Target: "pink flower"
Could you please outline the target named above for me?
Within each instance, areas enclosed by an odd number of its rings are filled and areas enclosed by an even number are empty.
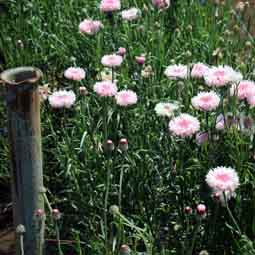
[[[202,78],[209,69],[208,65],[201,63],[196,63],[195,65],[194,63],[191,73],[191,77],[196,78]]]
[[[182,65],[181,64],[177,65],[171,65],[167,67],[164,73],[168,78],[173,80],[180,79],[184,79],[188,78],[189,73],[188,72],[188,67],[186,65]]]
[[[120,47],[118,50],[117,54],[123,57],[123,55],[124,57],[126,53],[126,49],[124,47]]]
[[[236,84],[232,85],[231,89],[230,90],[230,94],[233,95],[237,95],[238,98],[242,100],[242,99],[246,99],[251,96],[255,94],[255,82],[247,80],[242,80],[238,85]]]
[[[74,103],[76,99],[76,97],[73,91],[60,90],[55,92],[51,95],[48,98],[50,105],[54,108],[70,108]]]
[[[146,59],[144,55],[140,55],[142,56],[136,56],[135,58],[137,63],[141,65],[143,65],[144,64]]]
[[[121,5],[120,0],[102,0],[100,4],[100,10],[103,12],[107,12],[105,13],[110,12],[117,11],[121,9]]]
[[[84,70],[84,69],[77,67],[78,68],[74,67],[70,67],[64,72],[64,76],[68,79],[76,81],[80,81],[85,78],[85,74],[86,74]]]
[[[120,66],[122,64],[123,58],[121,56],[114,54],[110,55],[106,55],[102,57],[101,62],[104,66],[113,68],[116,67]]]
[[[182,137],[182,138],[189,137],[196,133],[200,128],[200,123],[198,119],[188,114],[184,113],[176,117],[169,122],[169,130],[175,135]]]
[[[119,92],[115,95],[116,103],[121,106],[127,106],[132,105],[137,103],[138,97],[137,99],[137,95],[134,91],[130,90],[123,90]]]
[[[83,33],[90,35],[93,35],[97,33],[102,27],[103,29],[103,24],[99,21],[94,21],[90,19],[86,19],[82,21],[79,25],[79,30],[82,34]]]
[[[117,92],[117,88],[116,84],[109,81],[104,81],[100,82],[97,82],[94,86],[94,90],[99,96],[104,97],[109,97],[114,96]]]
[[[152,0],[152,3],[156,8],[161,9],[165,9],[169,7],[170,5],[170,0]]]
[[[140,10],[138,8],[132,7],[134,8],[131,8],[127,10],[122,11],[121,14],[123,20],[132,21],[138,19],[140,15]]]
[[[230,67],[228,66],[219,66],[217,67],[213,67],[211,68],[205,73],[204,78],[207,85],[210,86],[221,87],[227,85],[231,83],[236,83],[241,81],[243,77],[241,73],[234,70]]]
[[[198,93],[198,95],[192,98],[191,102],[194,108],[198,110],[209,111],[215,110],[218,106],[220,102],[220,98],[215,92],[211,91],[212,92],[202,92]]]
[[[250,106],[253,107],[255,106],[255,94],[253,95],[248,96],[247,101]]]
[[[236,172],[233,168],[229,167],[226,167],[220,166],[210,170],[206,176],[206,181],[208,185],[213,191],[213,192],[217,192],[220,196],[221,200],[224,201],[224,197],[223,192],[225,193],[227,199],[234,195],[235,190],[238,188],[239,184],[239,178]]]

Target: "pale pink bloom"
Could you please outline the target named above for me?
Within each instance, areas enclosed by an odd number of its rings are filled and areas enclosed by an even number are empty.
[[[191,73],[191,77],[196,78],[203,78],[203,77],[205,74],[209,69],[208,65],[201,63],[197,63],[193,65]]]
[[[233,84],[230,90],[230,94],[232,95],[236,95],[240,100],[245,99],[255,94],[255,82],[247,80],[243,80],[238,84]]]
[[[135,58],[137,63],[141,65],[143,65],[144,64],[146,59],[144,55],[140,55],[142,56],[136,56]]]
[[[76,99],[76,97],[73,91],[60,90],[55,92],[51,95],[48,98],[50,105],[54,108],[70,108],[74,103]]]
[[[131,8],[127,10],[122,11],[121,14],[123,20],[132,21],[138,19],[140,15],[140,10],[138,8],[132,7],[134,8]]]
[[[220,102],[220,98],[215,92],[211,91],[212,92],[202,92],[198,93],[198,95],[192,98],[191,101],[192,104],[195,109],[206,111],[210,111],[215,110],[218,106]]]
[[[234,194],[235,191],[238,187],[240,183],[239,182],[239,178],[237,173],[233,168],[229,167],[226,167],[220,166],[210,170],[206,176],[206,181],[209,187],[220,196],[221,201],[224,202],[224,198],[223,191],[225,194],[227,199],[231,198],[235,193]]]
[[[100,82],[97,82],[94,86],[94,90],[99,96],[104,97],[109,97],[114,96],[117,92],[117,88],[116,84],[109,81],[104,81]]]
[[[186,65],[182,65],[180,64],[178,65],[171,65],[167,67],[164,73],[168,78],[173,80],[180,79],[184,79],[188,78],[189,75],[188,68]]]
[[[105,13],[110,12],[117,11],[121,9],[121,4],[120,0],[102,0],[100,4],[100,7],[99,7],[102,12],[107,12]]]
[[[64,76],[68,79],[78,81],[80,81],[85,78],[86,73],[85,73],[84,69],[77,67],[70,67],[64,72]]]
[[[156,8],[161,9],[165,9],[169,7],[170,5],[170,0],[152,0],[152,3]]]
[[[121,46],[118,50],[117,54],[123,57],[124,55],[125,57],[126,52],[126,48],[122,47]]]
[[[182,137],[182,138],[189,137],[196,133],[200,128],[200,123],[198,119],[188,114],[184,113],[176,117],[169,122],[169,129],[174,135]]]
[[[120,66],[122,64],[123,58],[121,56],[114,54],[110,55],[106,55],[102,57],[101,62],[104,66],[113,68],[116,67]]]
[[[130,90],[123,90],[119,92],[115,95],[116,103],[121,106],[127,106],[131,105],[136,104],[138,100],[137,95],[134,91]]]
[[[212,67],[205,73],[204,78],[207,85],[210,86],[220,87],[233,83],[237,83],[241,81],[243,77],[241,73],[236,71],[232,68],[228,66],[219,66],[217,67]]]
[[[179,105],[176,103],[167,103],[161,102],[157,104],[154,109],[157,115],[160,116],[172,117],[173,116],[175,111],[179,108]]]
[[[206,132],[198,132],[196,135],[196,142],[198,145],[202,145],[204,143],[208,141],[209,137],[208,133]]]
[[[216,120],[216,124],[215,128],[218,130],[223,130],[225,127],[225,123],[224,116],[225,115],[221,114],[217,116]]]
[[[99,21],[95,21],[90,19],[86,19],[82,21],[79,25],[79,30],[82,34],[83,33],[90,35],[93,35],[97,33],[102,27],[103,29],[103,24]]]

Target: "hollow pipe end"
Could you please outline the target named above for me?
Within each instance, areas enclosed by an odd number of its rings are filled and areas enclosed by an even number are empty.
[[[28,67],[24,66],[26,67],[19,67],[5,70],[0,74],[0,78],[4,84],[16,86],[14,85],[20,85],[30,83],[28,84],[33,84],[40,80],[43,75],[42,71],[40,69],[33,67]]]

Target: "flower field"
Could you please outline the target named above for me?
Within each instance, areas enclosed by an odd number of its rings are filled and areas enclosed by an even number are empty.
[[[28,1],[0,0],[0,71],[19,66],[35,66],[43,72],[43,77],[39,84],[41,108],[41,118],[45,203],[45,209],[38,208],[34,213],[36,220],[46,216],[45,248],[46,254],[71,255],[126,255],[130,254],[145,255],[255,255],[255,109],[255,76],[254,39],[245,13],[251,11],[249,3],[240,1],[233,6],[230,1],[174,0],[72,0],[34,0]],[[0,230],[12,228],[11,211],[11,187],[5,85],[1,81],[0,96]],[[1,222],[2,216],[7,210],[9,214],[8,220]]]

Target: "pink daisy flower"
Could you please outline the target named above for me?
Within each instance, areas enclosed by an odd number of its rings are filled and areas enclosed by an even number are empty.
[[[231,83],[237,83],[241,81],[243,77],[241,73],[234,70],[231,67],[227,66],[220,66],[216,67],[213,67],[211,68],[205,73],[204,78],[207,85],[210,86],[221,87]]]
[[[167,67],[164,73],[168,78],[173,80],[180,79],[187,79],[189,74],[188,71],[188,67],[186,65],[182,65],[180,64],[178,65],[171,65]]]
[[[116,84],[109,81],[104,81],[100,82],[97,82],[94,86],[94,90],[99,96],[104,97],[110,97],[114,96],[117,92],[117,88]]]
[[[169,122],[169,129],[174,135],[182,137],[182,138],[189,137],[196,133],[200,128],[200,123],[198,119],[188,114],[184,113],[176,117]]]
[[[230,90],[230,94],[232,95],[236,95],[240,100],[245,99],[255,94],[255,82],[247,80],[242,80],[237,86],[236,84],[232,85],[232,86]]]
[[[209,111],[215,110],[218,106],[220,102],[220,98],[215,92],[211,91],[212,92],[201,92],[196,96],[191,99],[191,102],[194,108],[198,110]]]
[[[90,35],[93,35],[97,33],[102,27],[103,29],[103,24],[99,21],[94,21],[90,19],[86,19],[82,21],[79,25],[79,30],[82,34],[83,33]]]
[[[116,67],[120,66],[121,65],[123,60],[122,56],[114,54],[110,55],[106,55],[102,57],[101,62],[104,66],[113,68]]]
[[[130,90],[123,90],[119,92],[115,95],[116,103],[121,106],[127,106],[131,105],[136,104],[138,100],[137,95],[134,91]]]
[[[222,200],[224,201],[223,191],[224,192],[228,200],[231,196],[233,196],[235,191],[238,187],[240,183],[239,182],[239,178],[236,171],[232,168],[230,167],[226,167],[220,166],[210,170],[206,176],[206,181],[208,185],[212,190],[220,195],[221,199]]]
[[[105,12],[105,13],[110,12],[117,11],[121,9],[121,5],[120,0],[102,0],[100,4],[100,11]]]
[[[70,108],[74,103],[76,99],[76,97],[73,91],[60,90],[55,92],[51,95],[48,98],[50,105],[54,108]]]
[[[84,69],[77,67],[69,67],[64,73],[64,75],[67,79],[76,81],[80,81],[85,78],[86,73],[85,73]]]
[[[209,69],[208,65],[201,63],[197,63],[193,65],[191,73],[191,77],[196,78],[203,78],[203,77],[205,74]]]
[[[127,10],[125,10],[121,12],[121,16],[123,20],[132,21],[138,19],[140,17],[140,13],[141,13],[139,9],[134,7],[132,8],[131,8]]]
[[[156,8],[161,9],[165,9],[169,7],[170,5],[170,0],[152,0],[152,3]]]
[[[255,94],[248,96],[247,99],[248,104],[252,107],[254,107],[255,105]]]

